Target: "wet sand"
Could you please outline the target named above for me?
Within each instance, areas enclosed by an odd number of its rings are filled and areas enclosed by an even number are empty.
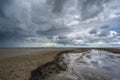
[[[44,66],[42,65],[49,63],[47,62],[52,62],[56,57],[56,56],[62,52],[69,53],[67,52],[77,53],[84,52],[92,49],[86,48],[87,49],[83,48],[62,48],[56,49],[58,48],[52,49],[48,49],[50,48],[44,49],[46,48],[42,49],[38,49],[40,48],[36,49],[26,48],[27,49],[23,48],[22,48],[20,49],[0,49],[0,80],[29,80],[31,76],[31,72],[35,70],[41,66]],[[58,77],[55,75],[54,74],[48,77],[48,80],[76,80],[72,78],[74,77],[71,77],[71,79],[65,79],[65,77],[60,77],[60,76],[68,74],[68,76],[73,74],[69,73],[65,72],[67,71],[62,71],[63,73]],[[115,54],[119,54],[120,53],[120,49],[106,48],[102,48],[97,50],[104,50],[115,53]],[[105,68],[109,70],[109,68],[105,67]],[[104,71],[100,72],[103,73],[104,73]],[[93,69],[92,71],[94,71]],[[88,77],[87,75],[86,77]],[[81,68],[82,70],[82,67]],[[58,79],[55,79],[56,78]]]
[[[70,49],[53,49],[49,48],[51,49],[48,48],[44,49],[46,48],[41,49],[37,48],[17,48],[11,49],[13,48],[7,48],[5,49],[0,49],[0,80],[29,80],[30,76],[32,71],[38,67],[48,62],[52,61],[57,54],[58,53],[61,51],[68,50]]]
[[[2,49],[2,48],[0,48],[0,59],[8,58],[8,57],[15,57],[15,56],[24,56],[24,55],[38,55],[38,54],[47,53],[52,51],[66,50],[61,48],[4,48]],[[66,48],[67,49],[67,48]]]

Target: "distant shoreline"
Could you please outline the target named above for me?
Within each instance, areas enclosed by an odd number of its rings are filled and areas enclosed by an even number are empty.
[[[101,49],[106,48],[107,48],[120,49],[120,47],[0,47],[0,49],[59,49],[63,48],[61,49],[65,48],[63,49],[68,48],[76,48],[74,49],[78,48],[81,49],[85,48],[96,49],[103,48]]]
[[[0,59],[6,58],[9,57],[19,56],[28,55],[34,55],[44,53],[51,51],[60,50],[72,50],[70,49],[75,50],[82,50],[93,49],[104,50],[116,53],[120,53],[120,48],[89,48],[91,47],[87,48],[82,47],[84,48],[79,47],[81,48],[76,47],[72,48],[73,47],[68,48],[70,47],[61,48],[63,47],[56,48],[58,47],[54,48],[52,47],[48,48],[50,47],[43,48],[41,48],[35,47],[37,48],[33,47],[35,48],[30,47],[32,48],[28,47],[24,48],[20,47],[22,48],[0,48]]]

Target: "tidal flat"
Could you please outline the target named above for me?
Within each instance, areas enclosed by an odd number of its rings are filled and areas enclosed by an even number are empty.
[[[120,49],[118,48],[9,48],[0,49],[0,80],[120,80]]]

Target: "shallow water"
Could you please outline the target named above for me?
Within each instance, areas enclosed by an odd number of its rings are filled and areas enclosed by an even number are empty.
[[[77,53],[67,53],[63,55],[64,57],[64,62],[65,60],[68,64],[68,68],[67,71],[63,72],[62,72],[57,76],[65,77],[69,80],[69,79],[72,80],[120,80],[120,54],[115,54],[111,52],[104,51],[98,50],[93,50],[95,49],[88,51],[87,52]]]

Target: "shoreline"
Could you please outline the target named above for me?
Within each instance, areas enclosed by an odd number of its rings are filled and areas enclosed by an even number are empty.
[[[22,56],[26,56],[29,55],[27,56],[32,55],[36,55],[46,53],[53,51],[59,51],[66,50],[70,50],[70,48],[65,48],[67,49],[61,48],[51,48],[53,49],[49,48],[0,48],[0,59],[4,59],[12,57]]]
[[[23,56],[28,55],[35,55],[48,52],[51,51],[61,50],[59,51],[63,50],[72,50],[70,49],[75,50],[85,50],[85,51],[89,49],[94,49],[103,50],[116,53],[120,53],[120,48],[0,48],[0,59],[3,59],[11,57]]]

